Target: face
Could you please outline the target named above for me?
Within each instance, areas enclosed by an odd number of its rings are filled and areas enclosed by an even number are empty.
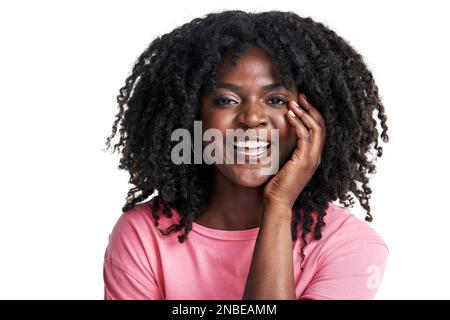
[[[288,102],[292,100],[297,101],[298,93],[297,89],[291,78],[292,84],[289,90],[281,84],[282,77],[279,73],[273,60],[264,50],[252,44],[240,58],[236,67],[232,69],[229,62],[229,55],[225,56],[218,70],[216,81],[218,85],[216,91],[208,92],[204,87],[201,96],[201,108],[200,113],[203,130],[214,128],[220,131],[224,140],[222,145],[226,146],[227,129],[240,129],[246,132],[264,133],[269,132],[267,136],[269,141],[271,129],[278,129],[279,138],[278,149],[279,160],[277,159],[280,168],[288,160],[296,145],[296,136],[294,131],[287,119]],[[264,149],[245,148],[245,149],[235,146],[233,153],[241,152],[246,154],[244,163],[235,162],[231,164],[215,164],[215,169],[220,171],[226,178],[239,185],[247,187],[259,187],[270,179],[270,175],[262,173],[261,167],[269,165],[258,162],[248,163],[248,152],[252,151],[257,152]],[[270,153],[271,145],[265,152]],[[203,142],[204,147],[211,142]]]

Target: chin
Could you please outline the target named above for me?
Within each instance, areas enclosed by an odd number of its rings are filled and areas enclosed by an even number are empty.
[[[229,180],[238,185],[249,188],[256,188],[260,187],[266,183],[273,176],[261,173],[261,166],[255,165],[229,165],[227,166],[221,166],[220,170],[224,176],[226,176]]]

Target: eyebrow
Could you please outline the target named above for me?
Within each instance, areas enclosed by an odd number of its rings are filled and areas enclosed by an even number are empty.
[[[216,88],[223,88],[228,89],[232,91],[239,92],[242,88],[243,87],[233,84],[229,83],[219,82],[218,84],[217,82]],[[262,85],[262,90],[267,91],[268,91],[282,87],[289,91],[283,84],[282,82],[276,82],[271,84],[270,84],[263,86]]]

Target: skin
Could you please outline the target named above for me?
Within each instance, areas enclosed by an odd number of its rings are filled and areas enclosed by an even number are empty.
[[[244,292],[243,299],[296,299],[293,266],[291,233],[292,209],[295,201],[309,181],[320,164],[321,155],[325,141],[325,133],[324,120],[318,111],[305,98],[293,84],[289,90],[281,86],[268,91],[262,89],[263,86],[281,81],[281,77],[273,60],[264,50],[255,45],[251,45],[239,60],[236,68],[232,69],[229,63],[229,56],[225,56],[217,74],[217,82],[240,86],[240,90],[232,90],[228,88],[219,88],[212,92],[202,90],[202,101],[200,110],[203,129],[216,128],[226,137],[226,129],[279,129],[279,157],[280,169],[275,176],[261,174],[261,164],[214,164],[214,188],[209,208],[193,221],[210,228],[228,230],[240,230],[260,227]],[[296,117],[290,116],[289,110],[293,112]]]

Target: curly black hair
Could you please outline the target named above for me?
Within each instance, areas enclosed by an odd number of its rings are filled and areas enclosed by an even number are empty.
[[[371,191],[369,184],[369,174],[376,173],[375,159],[382,156],[382,147],[378,145],[379,134],[383,142],[388,142],[386,115],[374,79],[363,58],[349,43],[323,24],[290,12],[271,11],[267,12],[246,12],[237,10],[210,13],[201,18],[196,18],[153,40],[145,51],[138,57],[117,98],[119,110],[112,128],[112,133],[106,140],[107,149],[111,149],[111,141],[116,134],[119,125],[120,141],[113,146],[113,153],[118,149],[121,153],[119,168],[128,170],[130,174],[129,183],[135,186],[129,190],[122,212],[126,212],[156,192],[152,206],[155,226],[158,226],[159,212],[172,218],[171,208],[175,208],[180,214],[180,221],[161,231],[165,235],[184,229],[183,233],[177,237],[183,243],[192,227],[192,221],[208,207],[212,191],[212,165],[200,164],[187,164],[175,165],[171,159],[172,142],[171,134],[175,128],[186,128],[193,134],[194,121],[199,120],[199,110],[202,87],[213,88],[218,68],[225,54],[232,53],[232,66],[236,65],[239,58],[250,44],[257,44],[272,56],[287,86],[290,74],[299,89],[320,112],[325,121],[327,136],[319,167],[294,204],[293,213],[292,239],[296,241],[298,225],[301,221],[302,237],[301,257],[303,262],[307,235],[312,232],[313,239],[321,239],[325,213],[330,201],[337,200],[346,207],[354,206],[354,194],[366,212],[366,221],[372,221],[369,202]],[[378,119],[381,127],[381,135],[377,129]]]

